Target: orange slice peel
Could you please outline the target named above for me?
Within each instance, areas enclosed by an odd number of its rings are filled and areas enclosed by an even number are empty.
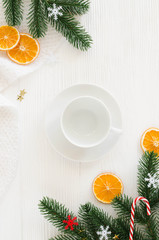
[[[0,26],[0,49],[1,51],[5,51],[10,50],[16,47],[20,39],[20,34],[18,30],[14,27],[10,26]]]
[[[14,62],[18,64],[25,65],[27,65],[33,62],[38,56],[40,52],[40,46],[38,41],[30,36],[30,35],[25,33],[21,33],[20,36],[20,40],[16,47],[14,49],[7,51],[7,54],[10,59]]]
[[[141,147],[144,152],[147,151],[151,152],[152,151],[153,151],[158,154],[159,154],[159,129],[157,128],[152,127],[152,128],[147,129],[142,135],[140,142]]]
[[[93,186],[93,192],[95,196],[97,199],[98,200],[103,203],[107,203],[110,204],[115,197],[122,194],[123,192],[123,184],[120,178],[118,177],[114,174],[107,172],[109,173],[103,173],[99,175],[94,179]]]

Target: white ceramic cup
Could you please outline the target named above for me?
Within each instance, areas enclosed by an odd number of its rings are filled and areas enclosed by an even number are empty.
[[[88,148],[93,147],[98,145],[104,141],[108,135],[111,127],[111,123],[110,114],[107,108],[102,101],[94,97],[88,96],[84,96],[73,99],[70,103],[69,103],[62,114],[61,119],[61,128],[63,133],[67,140],[71,142],[72,144],[82,148]]]

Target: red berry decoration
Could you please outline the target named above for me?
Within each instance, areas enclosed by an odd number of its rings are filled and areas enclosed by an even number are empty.
[[[69,227],[72,232],[74,229],[73,225],[77,226],[78,224],[79,226],[78,222],[74,222],[77,218],[78,217],[74,217],[72,220],[71,217],[69,214],[67,218],[69,219],[67,220],[63,220],[63,224],[64,223],[68,224],[65,226],[66,231]]]

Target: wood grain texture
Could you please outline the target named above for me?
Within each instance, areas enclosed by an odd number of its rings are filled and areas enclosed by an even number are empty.
[[[92,193],[92,182],[95,176],[101,172],[107,171],[111,171],[121,177],[125,187],[124,192],[135,198],[137,194],[136,190],[137,162],[142,152],[139,145],[140,136],[145,129],[152,126],[159,127],[159,111],[158,107],[159,97],[158,91],[159,87],[159,0],[91,0],[91,11],[80,19],[94,38],[93,48],[86,53],[83,53],[73,48],[64,39],[62,46],[56,51],[57,63],[53,65],[48,65],[31,75],[17,81],[4,92],[4,95],[16,104],[19,109],[21,121],[21,154],[19,167],[17,177],[0,206],[0,239],[11,240],[46,240],[58,232],[40,216],[37,206],[39,200],[45,195],[55,198],[69,207],[77,214],[79,204],[89,201],[104,209],[113,215],[114,213],[111,207],[97,202]],[[96,83],[104,87],[112,93],[118,101],[123,115],[123,134],[118,143],[102,160],[91,163],[77,163],[69,161],[61,157],[52,149],[47,141],[44,130],[44,121],[45,111],[51,99],[64,89],[76,83]],[[28,92],[25,96],[24,101],[20,103],[16,101],[16,97],[20,89],[24,88]]]

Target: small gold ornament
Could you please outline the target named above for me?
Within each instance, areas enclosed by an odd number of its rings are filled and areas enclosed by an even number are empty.
[[[116,235],[112,238],[115,239],[119,239],[119,235],[114,234]]]
[[[20,102],[24,99],[23,96],[18,95],[17,101],[18,99]]]
[[[27,93],[25,90],[25,89],[21,90],[20,91],[20,95],[23,96]]]
[[[21,101],[20,102],[24,99],[24,95],[28,92],[25,91],[25,89],[21,90],[20,89],[20,93],[17,97],[17,100]]]

